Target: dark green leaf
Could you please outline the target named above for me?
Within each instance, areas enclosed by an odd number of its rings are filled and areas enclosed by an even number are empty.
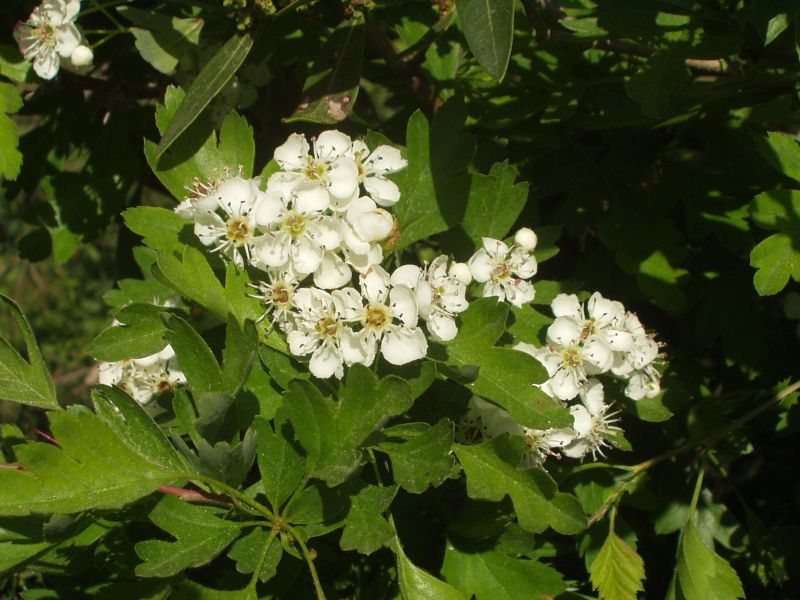
[[[300,121],[328,124],[340,122],[347,118],[355,103],[358,93],[364,42],[364,24],[362,14],[357,12],[353,18],[342,22],[326,41],[308,75],[302,92],[301,103],[292,115],[286,119],[287,122]]]
[[[250,33],[235,35],[224,44],[204,67],[193,83],[182,102],[175,112],[155,152],[155,158],[160,159],[166,151],[192,123],[235,74],[246,58],[253,44],[253,39]]]
[[[388,543],[394,534],[394,530],[383,515],[389,508],[397,492],[397,486],[381,487],[368,485],[362,488],[356,495],[351,497],[351,507],[347,517],[340,541],[340,546],[344,551],[354,550],[362,554],[369,555]]]
[[[561,534],[575,534],[586,528],[586,519],[579,502],[575,497],[557,490],[555,482],[541,469],[520,470],[519,466],[522,456],[522,439],[502,436],[481,444],[469,446],[455,445],[454,450],[466,473],[468,494],[471,498],[498,501],[507,495],[511,497],[521,528],[536,533],[551,527]]]
[[[629,96],[641,105],[643,113],[649,116],[659,117],[666,112],[674,95],[686,86],[689,81],[689,72],[684,63],[683,55],[679,51],[661,50],[653,53],[634,75],[625,83],[625,89]]]
[[[407,438],[404,442],[394,441],[396,429],[384,430],[385,434],[390,436],[390,440],[380,443],[378,448],[390,456],[394,481],[408,491],[417,494],[422,493],[430,486],[438,486],[451,474],[454,460],[450,452],[454,434],[452,422],[447,419],[442,419],[432,427],[426,425],[425,430],[399,436]]]
[[[159,540],[149,540],[136,543],[136,552],[144,562],[136,567],[136,574],[141,577],[168,577],[180,573],[185,569],[206,564],[218,555],[239,536],[241,527],[239,523],[220,518],[225,511],[215,508],[189,504],[172,496],[164,496],[148,515],[152,522],[175,538],[175,542],[167,542]]]
[[[171,316],[169,320],[166,335],[180,362],[184,373],[195,397],[200,397],[202,394],[227,391],[223,372],[211,350],[203,339],[192,326],[178,316]]]
[[[249,533],[239,538],[232,544],[228,553],[228,557],[236,561],[236,571],[245,574],[252,574],[266,548],[266,556],[263,561],[259,575],[260,581],[265,582],[274,577],[283,554],[282,545],[275,537],[270,542],[271,532],[263,527],[256,527]]]
[[[459,23],[471,50],[483,68],[498,82],[504,78],[511,54],[514,26],[514,0],[455,0]]]
[[[119,6],[116,10],[137,26],[128,28],[136,40],[135,44],[143,59],[149,63],[160,72],[167,74],[171,73],[177,65],[180,58],[191,49],[197,47],[201,30],[204,24],[203,20],[199,18],[179,18],[155,12],[141,10],[127,6]]]
[[[305,473],[305,465],[303,457],[294,444],[292,431],[287,421],[275,418],[275,431],[268,421],[260,416],[253,421],[253,427],[258,437],[258,463],[264,491],[274,510],[278,511],[283,504],[296,489],[301,482]]]

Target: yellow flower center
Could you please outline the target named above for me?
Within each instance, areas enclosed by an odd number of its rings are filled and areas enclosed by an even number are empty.
[[[305,232],[307,221],[306,217],[298,214],[293,211],[289,211],[282,225],[282,229],[290,234],[293,239],[297,239],[299,237]]]
[[[248,223],[244,220],[238,217],[233,217],[227,221],[227,233],[226,231],[227,238],[237,245],[241,245],[245,243],[249,237],[250,229]]]
[[[328,338],[334,338],[337,336],[340,324],[336,318],[331,315],[327,315],[317,323],[316,328],[317,333]]]
[[[377,331],[381,331],[388,325],[391,323],[391,315],[388,307],[382,304],[370,304],[366,310],[362,322],[365,328]]]

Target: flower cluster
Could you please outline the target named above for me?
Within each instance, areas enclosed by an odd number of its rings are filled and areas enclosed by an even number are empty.
[[[175,212],[194,222],[194,231],[203,245],[240,268],[250,267],[266,274],[253,283],[253,294],[264,306],[263,318],[284,332],[292,355],[309,358],[310,373],[319,378],[342,377],[345,367],[357,363],[371,365],[379,354],[388,362],[398,366],[425,357],[429,341],[419,321],[435,341],[450,341],[458,334],[457,315],[468,308],[467,289],[472,280],[483,283],[483,295],[498,297],[519,306],[534,299],[534,290],[528,279],[536,273],[537,263],[532,253],[537,238],[531,229],[520,229],[511,245],[485,237],[482,248],[464,264],[442,254],[426,265],[402,265],[390,273],[383,267],[385,251],[395,246],[401,234],[397,221],[388,209],[400,200],[400,188],[387,176],[403,169],[408,164],[396,148],[382,144],[372,151],[362,142],[332,129],[309,141],[301,134],[293,134],[273,153],[278,169],[265,181],[229,175],[208,182],[195,181]]]
[[[174,351],[168,344],[162,351],[146,357],[114,362],[100,362],[99,367],[99,383],[110,386],[118,386],[128,393],[140,404],[145,405],[152,401],[155,396],[171,392],[176,386],[186,384],[186,378],[181,370]]]
[[[579,399],[569,407],[573,422],[571,427],[540,430],[523,427],[501,408],[476,397],[471,398],[468,411],[460,425],[460,438],[466,442],[488,439],[504,434],[522,436],[526,442],[522,467],[542,466],[548,456],[582,459],[589,454],[602,456],[614,437],[622,434],[616,414],[606,402],[603,385],[596,377],[608,374],[627,381],[625,395],[634,400],[656,396],[660,391],[660,375],[655,366],[659,355],[659,346],[646,331],[635,314],[628,312],[620,302],[608,300],[596,291],[583,306],[575,295],[559,294],[551,304],[555,317],[547,332],[547,344],[542,348],[521,341],[514,347],[537,358],[547,370],[549,379],[538,387],[554,399],[564,403]]]
[[[25,59],[33,61],[34,71],[43,79],[52,79],[58,73],[63,61],[75,67],[89,66],[93,60],[92,50],[87,46],[80,31],[75,24],[80,8],[80,0],[45,0],[33,10],[27,21],[17,23],[14,29],[14,36]]]

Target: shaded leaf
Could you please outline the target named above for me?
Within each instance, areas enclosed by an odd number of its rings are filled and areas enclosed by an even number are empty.
[[[177,65],[180,58],[188,51],[197,46],[204,21],[199,18],[180,18],[155,12],[141,10],[128,6],[120,6],[115,9],[126,18],[133,22],[137,26],[128,28],[135,38],[135,44],[143,59],[159,71],[166,74],[171,73]]]
[[[396,441],[392,429],[383,431],[391,438],[379,444],[378,448],[389,455],[392,465],[392,471],[395,482],[410,492],[420,494],[431,486],[438,486],[451,474],[454,462],[451,452],[454,434],[454,424],[447,419],[443,419],[433,426],[426,426],[423,431],[404,436],[406,440],[402,442]]]
[[[351,497],[351,507],[346,519],[339,546],[345,551],[354,550],[362,554],[369,555],[388,543],[393,536],[394,530],[383,515],[389,508],[397,492],[397,486],[381,487],[368,485],[362,488],[356,495]]]
[[[504,78],[511,54],[514,25],[514,0],[455,0],[459,23],[470,49],[484,69],[498,82]]]

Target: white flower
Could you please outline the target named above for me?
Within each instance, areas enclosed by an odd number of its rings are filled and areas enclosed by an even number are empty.
[[[465,297],[467,284],[449,274],[447,266],[449,257],[442,255],[432,261],[424,270],[414,265],[404,265],[395,270],[391,277],[392,283],[405,285],[415,292],[415,297],[420,316],[426,320],[428,329],[434,338],[441,341],[448,341],[454,339],[457,333],[455,315],[467,309],[468,303]]]
[[[80,8],[80,0],[44,0],[31,14],[26,22],[18,22],[14,29],[14,36],[25,59],[33,61],[34,71],[43,79],[52,79],[58,72],[62,59],[69,59],[81,42],[81,35],[74,23]]]
[[[605,404],[602,384],[591,379],[581,391],[580,396],[582,404],[571,407],[570,411],[573,417],[573,428],[576,434],[575,440],[563,449],[563,453],[572,458],[583,458],[586,454],[591,453],[594,460],[597,454],[604,456],[603,447],[611,447],[606,438],[622,430],[614,424],[619,421],[615,413],[608,413],[610,407]]]
[[[624,391],[625,395],[629,398],[636,401],[645,398],[655,398],[660,393],[661,389],[660,381],[661,377],[658,371],[651,365],[647,365],[645,368],[631,372],[628,377],[628,382]]]
[[[330,293],[314,288],[301,288],[294,294],[295,314],[295,328],[288,333],[287,340],[291,353],[296,356],[304,356],[310,354],[309,371],[318,378],[327,378],[334,375],[340,379],[343,374],[343,363],[349,366],[357,362],[365,363],[367,358],[362,340],[356,335],[348,324],[357,320],[361,309],[361,297],[355,289],[347,288]]]
[[[321,190],[329,194],[329,204],[333,203],[335,207],[345,208],[357,193],[359,180],[358,167],[350,156],[352,143],[349,137],[335,129],[323,132],[318,138],[313,140],[313,155],[309,155],[310,147],[305,137],[300,134],[291,134],[285,143],[275,149],[274,158],[283,171],[273,174],[269,179],[270,186],[285,192],[312,193],[316,190]]]
[[[427,352],[427,341],[421,329],[417,328],[418,318],[418,311],[413,292],[405,285],[391,285],[389,274],[381,266],[374,266],[361,276],[361,291],[366,303],[361,312],[362,334],[367,352],[367,364],[372,364],[379,345],[382,356],[391,364],[401,365],[424,357]]]
[[[99,364],[99,380],[101,384],[120,387],[138,402],[143,405],[147,404],[156,396],[172,391],[176,386],[186,384],[186,379],[177,362],[174,351],[168,344],[163,350],[155,354],[145,357],[109,363],[103,362]]]
[[[93,52],[89,47],[83,44],[79,44],[73,51],[70,57],[71,63],[76,67],[85,67],[91,65],[94,57]]]
[[[483,246],[467,261],[474,280],[484,284],[483,297],[496,297],[502,300],[506,300],[518,307],[534,299],[535,293],[533,286],[526,280],[536,274],[538,265],[531,253],[518,245],[510,249],[503,241],[483,237]]]
[[[221,182],[213,193],[187,206],[185,200],[176,210],[181,210],[183,214],[190,214],[195,221],[194,230],[203,245],[212,246],[211,252],[220,252],[240,267],[244,266],[246,259],[249,263],[256,223],[253,212],[255,205],[263,194],[258,189],[257,180],[246,180],[237,176]],[[216,206],[211,210],[202,210],[206,207],[212,207],[211,200],[216,201]]]
[[[254,256],[253,265],[259,268],[283,268],[290,264],[294,272],[300,275],[309,274],[319,269],[326,251],[336,250],[342,241],[334,219],[323,214],[327,202],[314,195],[288,195],[283,192],[272,189],[268,186],[267,192],[261,200],[255,210],[255,220],[258,226],[266,234],[255,239],[253,250]]]
[[[546,369],[550,378],[538,387],[549,395],[563,401],[568,401],[578,395],[582,387],[587,382],[587,374],[597,374],[607,371],[614,356],[604,343],[598,340],[590,340],[586,343],[581,345],[560,346],[553,344],[549,344],[542,349],[521,341],[513,348],[527,353],[539,360]]]
[[[577,434],[572,428],[551,428],[543,430],[524,428],[523,437],[525,442],[523,459],[520,468],[528,468],[543,467],[545,460],[552,455],[560,458],[558,452],[573,442]]]
[[[397,185],[385,176],[399,171],[407,167],[407,162],[401,155],[399,149],[386,145],[379,145],[371,154],[366,144],[360,141],[354,141],[349,154],[357,166],[359,181],[364,187],[371,198],[380,206],[387,207],[396,203],[400,198],[400,191]]]
[[[530,251],[534,250],[538,242],[538,237],[532,229],[528,228],[521,228],[515,233],[514,239],[516,244],[525,250]]]
[[[548,330],[548,338],[562,345],[570,345],[586,341],[591,338],[598,338],[615,352],[625,352],[631,350],[634,344],[633,336],[624,327],[626,314],[624,306],[619,302],[605,299],[599,292],[595,292],[586,303],[587,317],[576,295],[559,294],[550,305],[556,318]]]
[[[204,212],[213,212],[218,206],[217,193],[223,179],[214,178],[207,181],[203,181],[195,177],[191,185],[183,186],[188,194],[180,204],[173,210],[187,220],[193,220],[197,214]]]
[[[358,197],[351,202],[346,212],[346,220],[352,227],[356,235],[366,243],[378,242],[386,239],[392,231],[394,223],[392,215],[385,210],[377,207],[374,201],[368,197]]]
[[[292,270],[267,270],[269,281],[258,281],[249,285],[258,292],[249,296],[260,301],[265,309],[258,322],[270,317],[272,322],[277,323],[284,328],[289,324],[291,311],[294,307],[294,295],[299,284],[298,280]]]

